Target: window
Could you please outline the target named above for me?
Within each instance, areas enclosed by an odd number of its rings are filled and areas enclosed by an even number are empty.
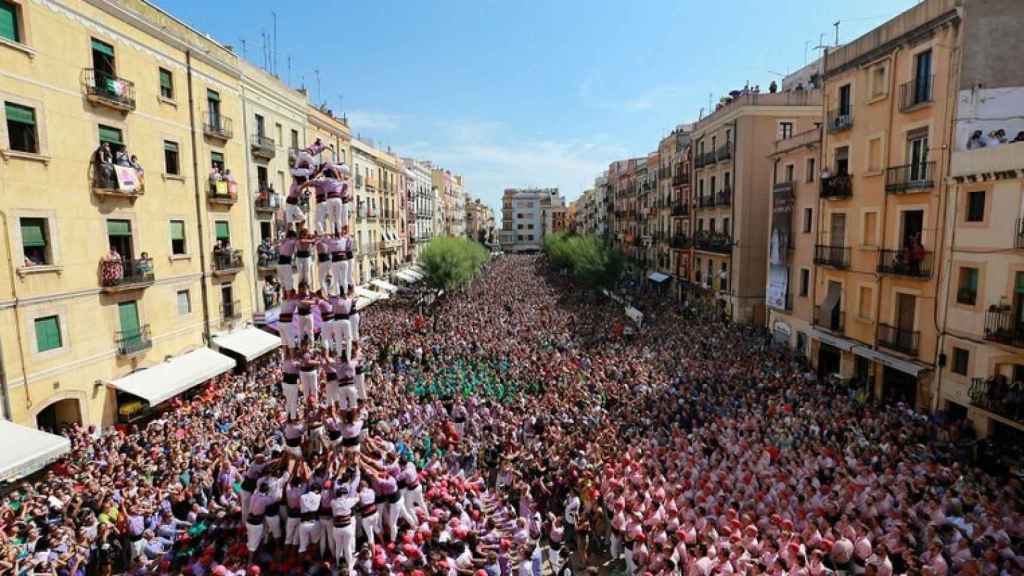
[[[816,159],[812,157],[806,160],[806,182],[810,183],[815,181],[816,165]]]
[[[230,242],[229,222],[225,221],[215,221],[215,237],[218,242]]]
[[[812,229],[813,219],[813,209],[809,207],[804,209],[803,213],[802,228],[802,233],[811,233]]]
[[[213,90],[207,89],[208,122],[212,128],[220,128],[221,124],[220,117],[220,102],[219,93]]]
[[[953,347],[953,354],[952,371],[953,373],[966,376],[968,372],[969,356],[969,351],[958,347]]]
[[[882,141],[881,137],[876,137],[869,140],[868,147],[868,172],[880,172],[882,169]]]
[[[873,289],[868,286],[860,286],[858,293],[858,314],[861,319],[871,319],[871,315],[873,295]]]
[[[269,173],[267,167],[263,166],[257,166],[257,182],[259,191],[263,191],[269,189],[270,184],[269,181]]]
[[[727,264],[722,261],[720,269],[720,290],[724,291],[728,291],[729,287],[729,278]]]
[[[869,246],[876,245],[878,218],[878,212],[865,212],[863,220],[862,240],[862,244]]]
[[[222,152],[211,151],[211,167],[217,167],[222,174],[225,170],[225,165],[224,156]]]
[[[123,133],[120,129],[113,127],[102,125],[98,125],[98,135],[100,143],[105,143],[109,145],[111,151],[115,153],[125,148]]]
[[[517,224],[517,228],[518,230],[522,230],[524,227],[524,225],[522,224]]]
[[[5,111],[9,150],[34,154],[39,152],[35,109],[5,101]]]
[[[967,202],[966,222],[983,222],[985,213],[985,191],[973,191],[968,193]]]
[[[185,233],[185,222],[182,220],[171,220],[170,225],[171,253],[176,256],[187,255],[187,247]]]
[[[729,218],[724,218],[723,221],[722,227],[722,231],[724,234],[731,235],[730,220]]]
[[[176,292],[178,313],[183,316],[191,313],[191,309],[190,294],[189,290],[181,290]]]
[[[163,68],[159,68],[159,75],[160,97],[167,99],[174,99],[173,74],[168,70]]]
[[[283,136],[283,126],[279,123],[275,123],[276,137],[276,142],[278,146],[283,145],[284,141]]]
[[[19,6],[10,2],[0,0],[0,38],[19,43],[21,42],[21,38]]]
[[[256,130],[256,134],[261,138],[265,137],[265,120],[263,116],[259,114],[255,114]]]
[[[299,135],[297,130],[293,129],[291,131],[291,147],[295,149],[299,149]]]
[[[777,130],[777,140],[783,140],[789,138],[793,135],[793,123],[789,121],[783,121],[779,122]]]
[[[48,222],[45,218],[28,217],[20,219],[21,236],[23,248],[24,266],[39,266],[52,264],[51,253],[49,249],[49,239]]]
[[[180,175],[180,166],[178,144],[170,141],[164,141],[165,173],[169,175]]]
[[[795,166],[792,164],[787,164],[785,167],[785,183],[791,183],[795,182]]]
[[[62,340],[60,328],[60,323],[57,315],[38,318],[34,321],[37,348],[37,352],[41,353],[60,348],[62,347]]]
[[[847,84],[839,87],[839,107],[838,112],[840,116],[849,116],[851,107],[851,84]]]
[[[809,269],[803,268],[800,271],[800,277],[799,294],[802,298],[808,296],[809,292]]]
[[[882,96],[888,93],[887,69],[885,65],[880,65],[873,68],[870,73],[871,81],[871,92],[872,98]]]
[[[961,267],[959,271],[959,275],[957,295],[957,303],[972,306],[976,305],[978,286],[978,279],[979,273],[977,268],[969,267]]]

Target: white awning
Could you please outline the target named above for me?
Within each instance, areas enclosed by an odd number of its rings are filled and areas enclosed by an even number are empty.
[[[374,291],[368,289],[361,286],[357,286],[355,290],[355,295],[368,299],[372,302],[383,299],[387,299],[389,294]]]
[[[415,282],[415,278],[410,274],[408,270],[403,269],[395,273],[395,276],[404,282],[411,283]]]
[[[857,345],[853,347],[852,352],[857,355],[877,362],[883,365],[900,371],[917,378],[922,372],[931,371],[931,366],[911,361],[877,350],[869,348],[863,345]]]
[[[236,362],[231,358],[204,347],[143,370],[134,373],[111,382],[112,387],[145,399],[150,405],[154,406],[208,380],[232,369]]]
[[[213,343],[220,349],[225,349],[242,355],[246,361],[250,361],[269,352],[278,348],[281,343],[281,338],[256,327],[249,327],[228,334],[212,337]]]
[[[652,282],[657,283],[661,283],[671,278],[667,275],[659,272],[651,272],[648,277]]]
[[[358,297],[356,300],[355,307],[357,311],[360,311],[367,307],[374,302],[368,298],[362,297]]]
[[[0,419],[0,481],[14,480],[29,475],[51,463],[70,451],[71,446],[68,438]]]
[[[857,342],[834,336],[826,332],[812,328],[808,331],[812,337],[837,348],[844,351],[850,351],[857,343]]]
[[[421,280],[424,276],[422,272],[416,269],[412,269],[407,270],[408,275],[414,280],[412,281],[417,281]]]
[[[371,279],[371,284],[375,286],[384,290],[385,292],[394,293],[398,291],[398,287],[384,280],[380,279]]]

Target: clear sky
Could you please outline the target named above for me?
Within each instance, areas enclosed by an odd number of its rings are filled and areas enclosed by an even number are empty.
[[[819,38],[835,42],[833,23],[839,19],[840,42],[847,42],[918,2],[914,0],[639,0],[633,3],[613,0],[400,0],[275,2],[268,0],[155,0],[162,8],[240,52],[244,40],[249,61],[263,64],[261,32],[273,33],[272,11],[277,11],[277,75],[296,86],[306,83],[312,98],[348,115],[353,131],[406,156],[430,159],[466,177],[468,191],[497,209],[504,187],[558,186],[569,200],[576,198],[613,159],[644,155],[656,149],[659,139],[677,124],[696,119],[709,100],[749,83],[766,89],[772,80],[814,59]],[[314,75],[319,68],[320,90]]]

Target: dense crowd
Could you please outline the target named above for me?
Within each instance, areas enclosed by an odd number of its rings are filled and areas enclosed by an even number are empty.
[[[644,330],[622,337],[622,306],[577,289],[547,270],[539,257],[503,256],[465,291],[448,294],[429,311],[398,303],[366,309],[351,351],[315,337],[294,339],[292,350],[238,376],[226,376],[141,430],[71,430],[73,452],[41,478],[19,485],[0,509],[0,574],[334,574],[534,575],[589,570],[624,570],[631,574],[787,574],[1017,574],[1024,571],[1024,518],[1019,480],[992,476],[949,457],[932,422],[906,409],[853,401],[846,392],[818,379],[801,360],[776,347],[759,331],[708,319],[697,322],[664,304],[646,303]],[[302,400],[289,415],[285,372],[315,366],[318,381],[347,381],[347,362],[358,363],[366,380],[351,400],[300,380]]]

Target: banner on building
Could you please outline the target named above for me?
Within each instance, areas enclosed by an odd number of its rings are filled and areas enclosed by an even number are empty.
[[[139,190],[139,181],[138,174],[135,168],[128,166],[115,165],[114,167],[118,184],[118,190],[121,192],[135,192]]]
[[[787,254],[791,243],[792,233],[792,220],[793,202],[792,185],[778,188],[773,191],[773,206],[771,235],[769,249],[769,261],[772,266],[779,265],[784,266],[787,262]]]
[[[770,266],[766,298],[768,306],[780,310],[785,310],[788,291],[788,269],[784,266],[773,264]]]

